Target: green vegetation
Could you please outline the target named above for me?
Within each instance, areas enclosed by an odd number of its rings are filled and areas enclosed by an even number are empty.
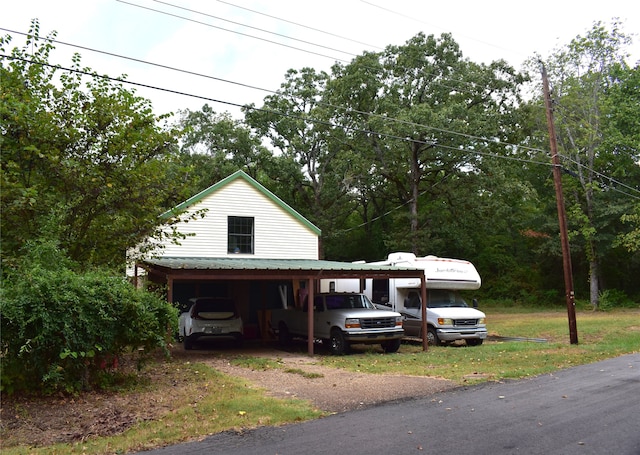
[[[276,360],[259,357],[241,356],[234,359],[230,362],[234,365],[241,366],[255,370],[283,369],[284,372],[292,374],[297,374],[309,379],[323,377],[323,375],[319,373],[311,373],[298,368],[284,368],[284,364],[279,360],[275,359]]]
[[[168,352],[167,345],[177,326],[177,310],[156,294],[137,289],[123,277],[106,271],[93,270],[80,273],[73,270],[73,265],[52,242],[45,243],[27,242],[26,252],[17,269],[11,271],[4,285],[0,302],[0,323],[2,338],[0,361],[1,376],[0,389],[3,393],[23,392],[49,394],[57,392],[75,393],[89,389],[109,387],[117,380],[117,363],[120,356],[128,352],[135,352],[141,362],[147,354],[159,348]]]
[[[539,58],[523,73],[500,60],[483,65],[467,60],[452,35],[417,35],[401,45],[391,44],[380,52],[366,52],[346,64],[336,63],[328,74],[311,68],[289,70],[279,91],[267,96],[260,110],[248,105],[241,121],[205,106],[198,112],[185,111],[177,124],[168,124],[169,116],[155,116],[150,101],[82,66],[79,54],[68,64],[50,61],[55,33],[42,38],[36,19],[23,48],[10,49],[11,35],[0,36],[0,185],[2,294],[0,299],[2,393],[38,386],[38,393],[69,392],[110,388],[134,380],[108,371],[120,354],[132,352],[146,353],[165,346],[176,325],[175,310],[155,295],[135,289],[124,280],[125,252],[139,246],[143,254],[145,240],[171,235],[171,226],[160,226],[160,214],[239,168],[247,172],[322,229],[322,257],[333,260],[379,260],[392,250],[470,259],[478,267],[485,283],[479,296],[485,301],[492,335],[545,338],[547,343],[488,342],[478,348],[434,347],[424,353],[420,346],[405,344],[397,355],[383,355],[371,348],[351,356],[320,358],[325,365],[372,373],[392,372],[446,377],[463,383],[524,377],[634,351],[640,346],[637,309],[640,295],[640,206],[636,200],[640,183],[640,67],[627,64],[626,47],[632,42],[615,20],[608,28],[597,22],[588,33],[559,48],[545,61],[553,87],[559,146],[563,169],[578,309],[578,345],[568,345],[566,313],[554,305],[563,286],[558,247],[556,201],[549,180],[548,134],[540,89],[531,85],[539,80]],[[41,450],[45,452],[120,452],[178,441],[229,428],[273,424],[318,416],[305,404],[263,398],[260,392],[201,366],[192,366],[193,392],[157,421],[143,423],[119,436]],[[278,361],[246,357],[237,363],[255,369],[283,368]],[[216,416],[203,426],[200,413]],[[288,373],[310,377],[303,370],[287,369]]]
[[[206,106],[197,111],[183,110],[179,119],[154,115],[150,101],[138,96],[124,84],[92,73],[76,54],[70,63],[52,61],[55,33],[44,36],[36,19],[24,47],[10,49],[12,35],[0,36],[0,110],[1,256],[3,270],[14,265],[25,242],[41,237],[47,229],[70,258],[85,268],[108,265],[124,271],[124,253],[157,236],[172,235],[171,226],[159,226],[161,213],[241,168],[323,230],[320,256],[330,260],[382,260],[391,250],[470,259],[483,277],[482,299],[510,299],[517,304],[554,303],[564,284],[559,248],[556,200],[549,174],[548,132],[540,85],[540,56],[533,56],[521,71],[501,60],[485,63],[470,62],[452,35],[417,35],[402,43],[392,43],[378,52],[366,52],[347,63],[336,63],[328,73],[311,68],[290,68],[279,90],[265,97],[260,106],[246,106],[241,120]],[[640,67],[629,64],[628,51],[631,40],[617,20],[607,25],[598,22],[544,59],[553,93],[577,298],[608,309],[640,301],[640,208],[637,197],[640,186]]]

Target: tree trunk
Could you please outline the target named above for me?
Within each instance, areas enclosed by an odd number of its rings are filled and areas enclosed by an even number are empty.
[[[593,259],[590,262],[590,302],[594,310],[597,310],[599,306],[599,265],[597,260]]]
[[[418,201],[420,177],[419,161],[418,159],[419,143],[413,142],[411,146],[412,148],[411,173],[411,191],[412,199],[410,205],[410,226],[411,248],[413,254],[419,255],[418,248]]]

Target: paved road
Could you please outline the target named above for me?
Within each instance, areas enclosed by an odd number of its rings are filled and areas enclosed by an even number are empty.
[[[328,454],[399,454],[418,453],[443,455],[454,454],[499,455],[503,454],[568,455],[640,455],[640,354],[633,354],[530,379],[480,385],[437,394],[429,398],[390,403],[362,410],[348,412],[309,422],[281,427],[265,427],[239,434],[230,432],[212,436],[202,441],[173,446],[145,453],[156,455],[211,454],[277,454],[281,455]]]

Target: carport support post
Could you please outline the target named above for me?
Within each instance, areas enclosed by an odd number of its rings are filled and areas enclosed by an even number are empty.
[[[307,281],[307,290],[308,288],[307,297],[308,301],[307,302],[308,328],[308,354],[313,357],[314,353],[314,290],[314,279],[310,277]],[[303,306],[304,309],[304,302],[302,302]]]
[[[169,276],[167,278],[167,300],[169,303],[173,303],[173,277]]]
[[[421,280],[421,301],[422,299],[421,312],[422,317],[421,326],[422,339],[423,347],[423,351],[428,351],[428,343],[427,320],[427,309],[428,300],[427,302],[426,281],[426,277],[425,273],[422,273]]]

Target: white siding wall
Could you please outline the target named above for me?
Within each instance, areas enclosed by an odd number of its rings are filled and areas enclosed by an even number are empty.
[[[243,179],[236,179],[215,191],[204,199],[189,208],[189,214],[204,208],[208,209],[204,217],[178,225],[178,230],[185,234],[196,234],[180,240],[181,245],[166,244],[165,248],[158,254],[170,257],[248,257],[282,259],[318,259],[318,236],[304,225]],[[228,254],[227,249],[227,216],[254,217],[254,255]]]

